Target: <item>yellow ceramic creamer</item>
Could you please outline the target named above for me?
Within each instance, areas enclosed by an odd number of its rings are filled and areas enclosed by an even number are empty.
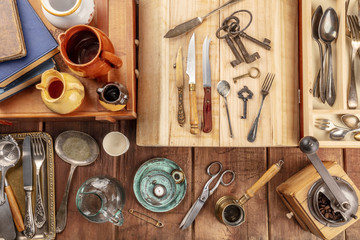
[[[51,110],[57,113],[62,114],[67,114],[72,112],[80,106],[83,101],[85,95],[84,88],[82,84],[78,79],[67,73],[61,72],[54,70],[46,70],[42,75],[41,79],[41,83],[37,84],[36,87],[37,89],[41,90],[41,97],[46,106]]]

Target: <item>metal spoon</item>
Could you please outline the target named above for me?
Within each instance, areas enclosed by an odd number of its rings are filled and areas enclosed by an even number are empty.
[[[360,132],[360,128],[352,129],[337,129],[337,128],[330,131],[330,138],[333,140],[340,140],[344,139],[345,136],[349,133],[356,132]]]
[[[334,80],[332,62],[332,52],[331,43],[337,38],[339,29],[339,20],[337,14],[333,8],[328,8],[323,15],[320,21],[319,30],[319,36],[322,41],[326,44],[326,48],[328,52],[328,64],[326,92],[326,100],[329,105],[333,106],[336,98],[336,94]]]
[[[354,115],[350,114],[345,114],[341,116],[341,120],[343,124],[352,129],[355,129],[360,127],[360,121],[358,117]]]
[[[314,97],[318,97],[317,93],[319,93],[321,101],[324,103],[325,101],[325,84],[323,60],[324,56],[323,55],[323,50],[322,45],[319,40],[319,26],[320,20],[323,14],[323,10],[320,4],[317,9],[315,11],[312,17],[312,36],[315,41],[316,41],[319,47],[321,64],[320,65],[321,69],[319,73],[320,77],[316,79],[313,89],[313,95]],[[318,91],[317,87],[318,88],[320,89]]]
[[[217,90],[219,94],[223,97],[224,97],[225,104],[226,108],[227,115],[229,126],[230,135],[231,139],[233,137],[231,124],[230,119],[228,107],[227,101],[227,97],[230,91],[230,85],[227,81],[223,80],[217,84]]]

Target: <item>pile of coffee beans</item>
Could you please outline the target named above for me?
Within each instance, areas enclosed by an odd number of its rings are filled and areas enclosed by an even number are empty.
[[[339,212],[334,212],[330,204],[330,200],[322,193],[319,193],[318,201],[318,205],[320,212],[323,216],[325,218],[332,221],[336,221],[339,222],[344,221],[343,217],[342,216]]]

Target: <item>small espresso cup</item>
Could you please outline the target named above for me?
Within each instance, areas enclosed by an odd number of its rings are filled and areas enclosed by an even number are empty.
[[[105,151],[105,152],[111,156],[119,156],[127,152],[129,148],[130,144],[130,143],[127,137],[123,134],[121,132],[113,131],[114,132],[109,132],[104,138],[102,144]]]
[[[94,27],[83,25],[77,25],[70,28],[65,32],[59,35],[60,48],[60,52],[65,62],[70,69],[72,71],[76,74],[81,77],[97,78],[106,74],[113,68],[120,68],[122,65],[122,60],[114,54],[115,52],[114,48],[109,38],[100,30]]]
[[[99,100],[101,105],[105,108],[111,111],[116,111],[120,110],[124,108],[127,102],[129,97],[128,92],[125,86],[117,82],[109,82],[102,87],[97,89],[97,92],[99,96]]]

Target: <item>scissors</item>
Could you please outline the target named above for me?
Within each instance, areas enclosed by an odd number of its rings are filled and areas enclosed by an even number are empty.
[[[218,187],[220,184],[224,186],[228,186],[234,181],[235,177],[235,172],[231,170],[225,170],[220,176],[214,187],[211,190],[209,187],[216,177],[221,173],[222,169],[222,164],[217,161],[212,163],[207,167],[207,174],[211,177],[207,182],[205,185],[201,194],[197,200],[192,206],[190,210],[189,210],[181,223],[179,227],[181,229],[185,229],[189,227],[195,219],[196,217],[207,200],[214,192]],[[225,174],[227,174],[228,173],[232,175],[232,179],[228,182],[224,182],[223,178]],[[211,173],[211,169],[214,165],[218,165],[219,170],[215,173]]]

